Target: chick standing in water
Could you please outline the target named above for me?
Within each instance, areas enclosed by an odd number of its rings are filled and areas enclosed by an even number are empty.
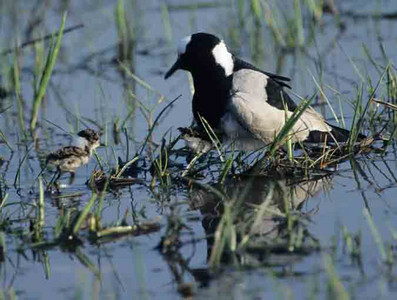
[[[94,149],[96,149],[100,144],[100,137],[98,133],[91,129],[86,129],[78,132],[77,136],[73,141],[71,146],[64,147],[54,152],[49,154],[46,159],[46,165],[51,165],[56,166],[58,175],[55,180],[57,182],[63,173],[70,172],[70,177],[69,184],[72,184],[74,182],[75,174],[76,169],[88,163]]]

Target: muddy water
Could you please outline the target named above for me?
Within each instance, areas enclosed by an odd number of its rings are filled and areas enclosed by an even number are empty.
[[[147,236],[129,237],[101,245],[92,245],[86,242],[75,251],[56,246],[43,251],[34,251],[28,247],[30,206],[37,197],[37,187],[31,188],[40,169],[37,157],[42,153],[33,148],[21,168],[20,188],[13,188],[14,178],[28,148],[21,142],[23,134],[17,124],[17,109],[15,99],[11,96],[1,101],[2,108],[15,104],[0,116],[1,129],[14,149],[12,155],[5,144],[0,144],[2,193],[9,193],[7,204],[1,212],[6,248],[5,256],[0,266],[2,292],[16,294],[22,298],[73,297],[130,298],[131,293],[140,298],[174,298],[192,287],[198,298],[245,298],[287,297],[300,298],[326,295],[330,277],[326,267],[326,253],[335,258],[335,269],[347,291],[359,297],[392,297],[395,292],[396,282],[394,269],[383,264],[364,210],[370,211],[383,242],[394,243],[391,229],[397,226],[395,219],[396,159],[392,147],[386,157],[364,156],[340,165],[337,172],[328,177],[306,182],[290,182],[260,178],[252,182],[225,182],[226,192],[231,195],[243,194],[254,203],[260,203],[274,186],[287,187],[286,196],[294,208],[308,218],[306,229],[321,246],[318,250],[305,253],[271,255],[265,259],[256,253],[238,256],[241,267],[235,268],[228,265],[219,273],[210,273],[207,263],[207,250],[217,219],[208,219],[208,215],[217,216],[219,205],[212,194],[200,189],[191,191],[176,186],[168,197],[160,188],[149,190],[150,175],[146,174],[145,182],[105,194],[102,217],[105,224],[112,225],[121,220],[127,210],[140,221],[161,217],[162,229]],[[20,41],[32,38],[27,29],[31,20],[42,20],[36,35],[55,31],[58,26],[64,9],[68,10],[67,27],[83,23],[85,27],[65,35],[62,50],[54,72],[40,121],[40,149],[45,153],[69,142],[68,137],[51,122],[66,130],[75,130],[94,121],[102,126],[107,133],[108,146],[98,149],[98,155],[111,166],[115,163],[111,148],[124,159],[128,154],[124,135],[121,145],[114,145],[111,136],[112,125],[118,119],[125,123],[129,136],[130,158],[134,148],[146,137],[148,125],[144,114],[129,95],[126,87],[135,86],[136,97],[156,115],[176,96],[183,95],[163,117],[154,134],[156,142],[171,128],[175,137],[177,127],[191,124],[191,95],[187,75],[180,71],[168,81],[163,81],[163,75],[175,58],[175,41],[196,31],[208,31],[222,36],[235,52],[266,70],[291,77],[293,92],[302,96],[311,96],[317,89],[312,77],[322,84],[338,115],[344,114],[347,127],[351,123],[352,109],[348,101],[353,99],[361,81],[371,77],[374,86],[380,76],[365,54],[362,45],[366,46],[374,59],[384,66],[385,62],[379,40],[388,59],[395,62],[396,22],[393,18],[372,19],[364,16],[378,13],[385,14],[397,11],[397,3],[393,1],[345,1],[338,6],[344,30],[340,32],[333,15],[325,14],[312,39],[307,38],[304,50],[285,53],[275,45],[272,35],[265,25],[258,33],[252,25],[252,18],[245,10],[246,22],[244,27],[237,27],[237,3],[225,0],[216,5],[185,7],[186,1],[169,1],[168,12],[172,35],[168,35],[163,25],[168,23],[163,6],[157,1],[127,1],[125,12],[134,30],[133,61],[130,65],[136,75],[150,85],[153,92],[129,79],[124,79],[114,62],[117,52],[118,35],[114,14],[116,1],[73,2],[55,1],[38,7],[31,1],[0,2],[0,47],[5,49]],[[62,191],[63,195],[79,193],[76,197],[58,198],[48,194],[45,199],[45,236],[51,239],[56,221],[62,212],[84,207],[92,194],[84,183],[94,168],[99,168],[95,159],[78,171],[75,184]],[[165,233],[170,204],[178,204],[178,213],[190,228],[183,230],[181,238],[187,244],[180,248],[178,260],[167,258],[154,249]],[[20,62],[22,94],[27,104],[26,118],[28,121],[32,94],[32,69],[34,62],[31,49],[26,49]],[[362,267],[352,264],[342,240],[342,227],[361,237]],[[2,86],[7,86],[11,58],[3,55],[0,60]],[[268,219],[257,229],[262,233],[277,234],[277,223]],[[276,211],[282,206],[275,193],[270,206]],[[327,106],[319,106],[320,110],[332,121],[332,114]]]

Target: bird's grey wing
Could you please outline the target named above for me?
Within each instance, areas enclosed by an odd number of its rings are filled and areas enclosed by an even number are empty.
[[[271,142],[280,131],[285,124],[285,120],[291,117],[296,106],[286,93],[282,94],[283,92],[281,87],[272,88],[272,80],[267,76],[262,73],[247,69],[243,69],[233,74],[233,91],[229,100],[227,113],[223,120],[229,122],[225,124],[226,131],[229,136],[238,135],[243,135],[235,128],[238,128],[237,124],[255,137],[267,142]],[[325,122],[320,114],[309,108],[301,116],[292,129],[294,142],[305,140],[311,130],[327,131],[331,130]],[[288,111],[286,111],[283,104],[283,100],[288,106]]]
[[[261,73],[272,79],[276,83],[281,86],[291,88],[286,82],[286,81],[290,81],[290,78],[279,75],[264,71],[245,61],[233,56],[234,66],[233,72],[234,71],[235,72],[239,71],[243,69],[248,69],[256,71]]]
[[[313,131],[322,132],[328,132],[332,129],[326,123],[321,114],[317,113],[312,107],[308,107],[305,111],[300,118],[296,123],[293,129],[294,132],[303,131],[301,135],[306,135],[305,131],[309,130],[309,132]],[[266,87],[267,99],[267,103],[279,110],[285,111],[285,104],[287,107],[289,112],[294,112],[298,106],[295,103],[279,84],[270,78],[267,83]],[[289,117],[292,114],[288,113]]]
[[[289,96],[283,89],[283,87],[291,87],[284,82],[286,81],[290,81],[290,79],[286,77],[278,75],[263,71],[248,63],[238,58],[234,57],[234,74],[235,74],[242,70],[249,70],[253,71],[258,72],[266,76],[267,82],[265,88],[267,95],[267,100],[269,104],[279,109],[284,110],[284,102],[290,111],[294,111],[297,106]]]
[[[272,141],[277,133],[282,127],[284,123],[285,111],[277,108],[268,103],[268,96],[266,91],[266,87],[268,83],[269,77],[259,72],[247,69],[243,69],[233,74],[232,88],[232,92],[228,103],[227,112],[223,118],[224,128],[228,136],[238,138],[251,136],[262,140],[266,142]]]

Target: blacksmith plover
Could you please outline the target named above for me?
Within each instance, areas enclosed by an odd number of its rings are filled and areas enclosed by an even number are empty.
[[[253,139],[266,144],[272,142],[285,123],[286,118],[292,115],[297,106],[283,88],[288,86],[286,82],[288,78],[263,71],[231,54],[228,50],[224,42],[214,35],[206,33],[196,33],[181,40],[178,47],[178,57],[176,62],[165,75],[165,79],[169,78],[176,70],[180,69],[188,71],[192,74],[195,92],[193,98],[193,114],[197,124],[202,124],[201,118],[205,119],[212,128],[220,132],[229,140]],[[346,142],[349,137],[349,131],[332,125],[325,121],[323,117],[310,106],[295,124],[290,132],[292,142]]]

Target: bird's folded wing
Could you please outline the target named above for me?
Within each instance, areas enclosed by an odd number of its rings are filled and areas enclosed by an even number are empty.
[[[252,95],[244,92],[237,92],[231,97],[228,109],[228,122],[229,128],[232,127],[233,121],[240,126],[244,130],[251,134],[256,138],[260,139],[266,142],[271,142],[282,127],[284,123],[284,112],[273,107],[265,101],[259,101],[256,99],[252,98]],[[241,137],[243,135],[237,130],[233,131]]]
[[[293,113],[290,108],[286,111],[284,108],[284,103],[288,104],[289,102],[296,106],[288,96],[284,93],[280,87],[275,90],[271,90],[269,84],[272,81],[267,76],[255,71],[249,70],[242,70],[235,73],[233,79],[233,92],[229,100],[227,119],[231,125],[234,119],[243,129],[265,142],[271,142],[280,131],[284,125],[287,119],[291,117]],[[302,115],[292,128],[293,138],[293,142],[305,140],[311,130],[324,131],[330,131],[330,127],[326,124],[321,115],[309,107]],[[284,101],[287,96],[288,102]],[[271,92],[267,92],[270,88]]]
[[[69,158],[69,157],[76,156],[78,157],[87,155],[87,151],[79,147],[73,146],[66,146],[68,147],[64,147],[54,152],[49,154],[47,157],[47,161],[51,161]]]
[[[262,70],[249,63],[234,56],[233,58],[234,62],[234,72],[237,72],[243,69],[248,69],[256,71],[261,73],[273,79],[278,85],[290,88],[290,86],[284,81],[290,81],[290,78],[283,76],[282,76],[268,72]]]

